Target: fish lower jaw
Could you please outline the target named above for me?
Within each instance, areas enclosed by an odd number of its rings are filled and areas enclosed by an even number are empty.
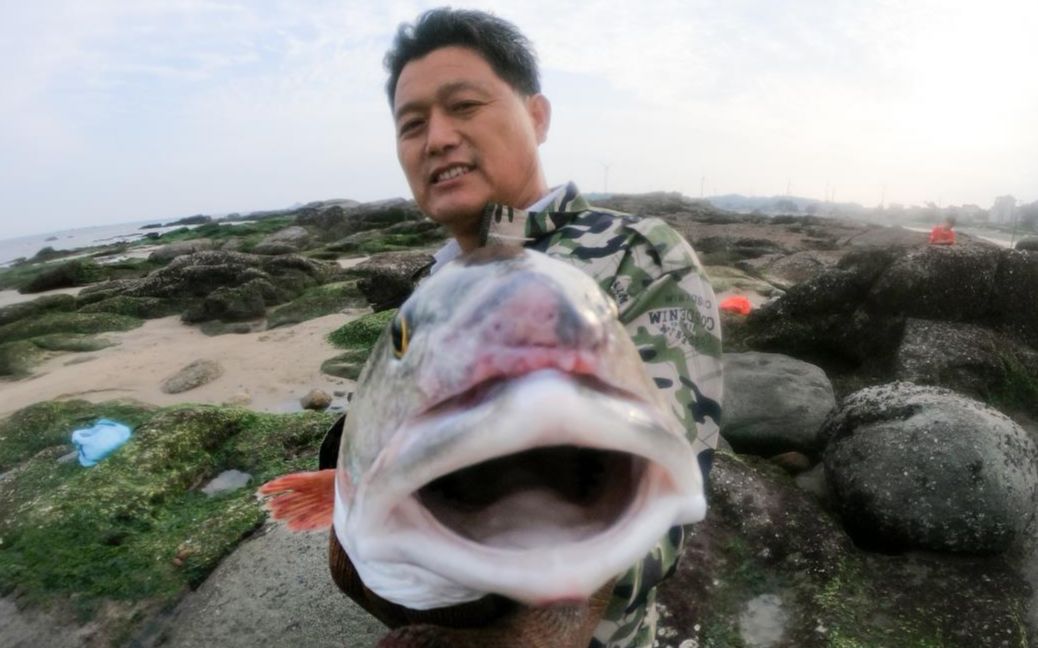
[[[371,542],[357,542],[355,563],[366,585],[387,599],[420,610],[463,602],[494,592],[527,604],[541,605],[585,599],[643,557],[689,508],[686,496],[673,491],[669,477],[658,466],[646,466],[633,495],[610,520],[595,519],[594,513],[537,490],[520,491],[503,499],[474,526],[463,527],[464,520],[442,520],[443,514],[430,509],[419,495],[398,503],[377,538],[358,528],[349,536],[353,539],[371,538]],[[400,565],[406,565],[409,576],[405,584],[399,577]],[[705,500],[696,507],[705,513]],[[427,587],[413,587],[423,581]]]

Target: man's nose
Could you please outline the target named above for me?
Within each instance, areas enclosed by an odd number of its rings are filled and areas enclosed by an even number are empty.
[[[433,155],[442,153],[458,145],[460,141],[460,135],[453,119],[438,111],[434,111],[428,116],[426,147],[427,154]]]

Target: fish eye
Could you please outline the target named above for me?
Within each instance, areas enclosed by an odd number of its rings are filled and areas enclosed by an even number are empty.
[[[390,330],[391,338],[394,350],[394,356],[398,359],[402,358],[406,351],[408,346],[410,334],[410,327],[406,318],[402,313],[398,311],[392,320],[390,326]]]

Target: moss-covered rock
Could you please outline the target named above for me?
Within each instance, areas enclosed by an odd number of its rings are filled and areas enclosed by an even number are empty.
[[[367,314],[349,322],[328,335],[329,341],[336,346],[345,349],[362,349],[369,352],[383,331],[396,314],[396,309]]]
[[[41,402],[22,409],[0,422],[0,472],[7,470],[19,462],[48,447],[70,444],[71,431],[99,418],[111,418],[127,424],[133,427],[148,419],[155,409],[138,402],[114,401],[98,404],[80,400]]]
[[[149,319],[163,317],[181,312],[183,304],[176,300],[167,300],[151,297],[134,297],[122,295],[117,295],[88,303],[78,310],[82,313],[110,313],[143,319]]]
[[[36,317],[21,320],[0,326],[0,341],[8,341],[25,339],[53,333],[66,333],[91,334],[112,331],[126,331],[140,326],[142,321],[136,318],[107,313],[49,312]]]
[[[79,403],[43,404],[18,412],[0,427],[0,434],[16,434],[17,440],[5,438],[0,447],[11,447],[8,456],[21,462],[0,481],[0,592],[17,588],[26,604],[70,597],[87,616],[100,605],[143,605],[154,610],[175,600],[190,586],[198,585],[228,552],[265,517],[250,488],[210,498],[197,488],[224,469],[236,468],[252,474],[257,484],[286,472],[312,467],[317,448],[334,415],[309,412],[296,415],[268,415],[233,408],[191,407],[170,408],[153,413],[138,412],[138,426],[129,442],[94,468],[84,469],[73,463],[56,463],[54,459],[66,450],[66,436],[84,414],[103,414],[122,421],[130,417],[105,412],[105,406]]]
[[[370,349],[366,348],[356,348],[335,356],[323,362],[321,366],[321,371],[326,374],[332,375],[352,380],[357,380],[370,353]]]
[[[10,342],[0,343],[0,377],[18,378],[29,374],[32,368],[39,360],[43,353],[41,349],[27,340],[18,340]]]
[[[76,301],[74,296],[61,294],[42,296],[30,301],[13,304],[0,308],[0,326],[25,318],[37,316],[42,313],[50,311],[71,311],[75,309]]]
[[[31,338],[31,342],[41,349],[52,351],[90,352],[95,351],[115,345],[113,341],[91,335],[54,333]]]
[[[107,279],[107,274],[103,268],[91,259],[74,259],[43,271],[19,288],[19,292],[26,293],[36,293],[54,289],[81,286]]]
[[[268,316],[268,328],[272,328],[289,325],[341,311],[345,308],[362,308],[366,306],[366,301],[357,288],[356,281],[332,283],[309,289],[298,298],[273,310]]]

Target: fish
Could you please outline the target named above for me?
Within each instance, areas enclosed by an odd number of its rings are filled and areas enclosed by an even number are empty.
[[[701,521],[707,512],[702,473],[683,426],[647,373],[637,349],[618,317],[617,305],[590,276],[572,264],[529,249],[490,247],[461,256],[424,280],[397,312],[371,351],[346,416],[336,469],[281,476],[259,488],[272,515],[293,530],[332,528],[365,587],[384,599],[415,611],[459,605],[493,593],[535,608],[585,601],[645,556],[671,527]]]

